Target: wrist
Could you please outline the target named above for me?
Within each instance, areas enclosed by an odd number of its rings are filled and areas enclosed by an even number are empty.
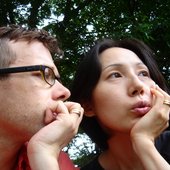
[[[49,145],[44,143],[39,142],[35,142],[31,140],[31,141],[28,142],[27,148],[27,152],[28,156],[31,156],[29,157],[36,155],[34,156],[39,155],[48,155],[52,157],[56,157],[54,158],[58,157],[61,150],[59,147],[55,146],[55,149],[53,145]]]
[[[40,154],[34,154],[28,155],[28,157],[31,169],[34,170],[48,170],[46,169],[55,170],[59,170],[58,159],[57,157],[51,156],[46,153],[40,153],[42,154],[38,153]]]
[[[131,139],[132,145],[134,150],[137,155],[146,154],[148,151],[154,147],[155,148],[154,144],[154,140],[143,134],[133,134],[132,136],[131,134]]]

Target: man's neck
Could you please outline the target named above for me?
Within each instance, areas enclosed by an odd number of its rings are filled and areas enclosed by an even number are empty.
[[[7,170],[11,170],[15,169],[18,159],[18,155],[21,147],[23,146],[18,144],[17,144],[11,141],[2,139],[1,137],[0,140],[0,154],[1,152],[0,161],[0,169]]]

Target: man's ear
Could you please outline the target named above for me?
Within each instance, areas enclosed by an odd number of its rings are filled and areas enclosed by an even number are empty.
[[[92,117],[95,116],[95,113],[94,113],[92,105],[88,102],[87,102],[82,105],[84,109],[84,115],[88,117]]]

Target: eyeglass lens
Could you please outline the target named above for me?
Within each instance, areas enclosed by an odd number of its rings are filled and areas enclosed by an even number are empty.
[[[48,67],[46,67],[44,71],[44,77],[47,83],[51,85],[54,85],[55,81],[55,75],[52,69]]]

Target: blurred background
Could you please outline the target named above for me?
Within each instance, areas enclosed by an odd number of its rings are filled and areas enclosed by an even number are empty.
[[[156,59],[159,64],[159,67],[168,83],[170,88],[170,1],[164,0],[11,0],[0,0],[0,26],[12,24],[17,24],[33,28],[35,27],[44,29],[48,31],[53,35],[56,36],[60,43],[60,47],[64,50],[64,56],[58,66],[62,79],[63,84],[70,88],[74,75],[76,69],[82,56],[84,55],[91,45],[93,45],[94,41],[100,38],[111,38],[116,39],[126,37],[133,37],[142,40],[154,50],[156,54]],[[82,165],[96,155],[100,151],[83,132],[80,128],[79,132],[73,140],[64,150],[69,153],[70,156],[77,165]]]

